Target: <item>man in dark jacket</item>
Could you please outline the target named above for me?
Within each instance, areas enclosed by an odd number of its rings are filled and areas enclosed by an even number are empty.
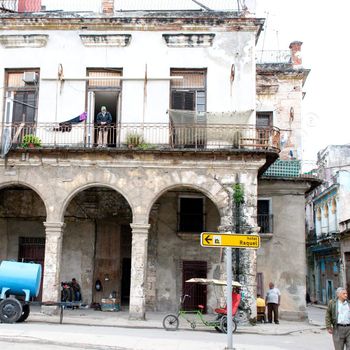
[[[108,142],[107,143],[108,135],[108,129],[109,129],[108,125],[112,123],[112,118],[111,114],[107,110],[105,106],[101,106],[101,113],[100,111],[97,115],[96,120],[98,127],[98,145],[101,147],[106,147]]]
[[[325,319],[326,327],[328,331],[333,337],[333,341],[335,350],[344,350],[344,346],[346,345],[346,350],[350,350],[350,308],[349,304],[347,300],[347,292],[345,288],[339,287],[336,292],[336,299],[330,301],[327,310]]]

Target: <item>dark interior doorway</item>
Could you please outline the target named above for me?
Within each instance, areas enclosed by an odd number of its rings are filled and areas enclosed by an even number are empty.
[[[117,125],[118,121],[119,99],[119,91],[95,91],[94,94],[95,98],[94,113],[94,121],[96,124],[96,119],[98,114],[101,110],[101,106],[105,106],[107,110],[111,114],[112,118],[112,123],[109,129],[107,139],[108,137],[108,146],[115,146],[117,141]],[[98,137],[97,130],[95,130],[95,141]]]
[[[186,280],[193,278],[207,278],[207,261],[183,261],[183,293],[191,296],[186,298],[183,307],[186,310],[197,310],[199,305],[204,305],[204,313],[207,309],[207,290],[206,285],[202,285],[194,283],[186,283]]]
[[[121,301],[122,305],[128,305],[129,303],[130,297],[130,293],[131,273],[131,258],[123,258],[122,263],[122,270],[121,291]]]

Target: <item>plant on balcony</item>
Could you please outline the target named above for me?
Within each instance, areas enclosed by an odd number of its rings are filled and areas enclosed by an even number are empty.
[[[21,147],[26,148],[32,148],[41,147],[41,140],[39,137],[32,134],[28,134],[24,136],[22,142]]]
[[[128,133],[126,136],[126,143],[129,149],[130,148],[134,148],[138,147],[144,143],[142,135],[139,134],[135,132],[131,133]]]

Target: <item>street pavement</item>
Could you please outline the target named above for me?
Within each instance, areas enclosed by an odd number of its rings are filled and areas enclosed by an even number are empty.
[[[36,349],[46,349],[51,350],[72,348],[76,349],[135,350],[175,350],[184,349],[223,350],[227,343],[227,335],[206,327],[198,327],[193,331],[188,323],[180,322],[179,331],[165,331],[162,326],[162,320],[166,313],[147,313],[147,321],[129,320],[127,312],[101,312],[88,309],[65,310],[63,324],[59,324],[59,315],[50,316],[42,314],[39,309],[33,308],[27,321],[21,324],[0,324],[0,350],[15,349],[27,350]],[[237,331],[233,336],[235,350],[278,350],[282,349],[319,350],[332,348],[331,338],[324,329],[324,309],[311,306],[308,310],[310,322],[294,322],[281,320],[280,325],[270,324],[259,324],[255,326],[245,325],[238,325]]]

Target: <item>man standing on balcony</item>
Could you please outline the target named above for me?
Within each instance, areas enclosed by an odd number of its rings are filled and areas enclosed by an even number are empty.
[[[97,115],[96,121],[98,126],[98,147],[107,147],[108,139],[108,132],[109,128],[108,125],[112,123],[112,118],[111,114],[107,110],[105,106],[101,106],[101,113],[100,111]]]

